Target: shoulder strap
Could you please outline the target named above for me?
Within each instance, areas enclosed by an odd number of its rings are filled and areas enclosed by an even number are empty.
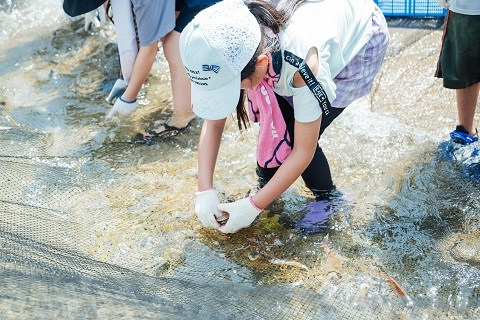
[[[313,94],[318,101],[322,110],[323,115],[329,115],[331,106],[327,96],[323,88],[320,83],[316,79],[308,65],[303,60],[298,69],[298,71]]]

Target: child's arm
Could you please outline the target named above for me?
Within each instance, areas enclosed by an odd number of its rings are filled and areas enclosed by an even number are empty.
[[[318,135],[321,123],[321,116],[313,122],[303,122],[295,121],[294,130],[294,147],[291,153],[277,171],[270,181],[259,191],[254,196],[231,203],[221,204],[217,207],[222,211],[228,212],[229,216],[227,223],[218,229],[228,234],[235,232],[242,228],[249,226],[260,212],[267,206],[280,196],[287,188],[291,186],[307,167],[313,158],[318,141]],[[313,74],[317,74],[319,66],[317,49],[312,47],[306,56],[305,61],[310,68]],[[294,76],[293,83],[295,88],[305,87],[307,85],[298,71]],[[301,105],[295,106],[301,108]]]
[[[289,187],[290,187],[303,172],[312,160],[318,141],[318,134],[320,127],[321,117],[315,121],[306,123],[295,121],[294,147],[291,153],[277,171],[270,181],[252,197],[253,202],[260,208],[264,208],[276,199]]]
[[[136,98],[147,78],[153,65],[158,49],[158,41],[156,41],[149,45],[140,47],[139,51],[134,64],[130,81],[124,93],[116,101],[114,105],[106,115],[107,119],[117,115],[124,117],[131,115],[136,109],[138,105]]]
[[[137,96],[140,91],[142,86],[145,82],[150,72],[152,67],[155,60],[158,49],[158,41],[156,41],[149,45],[140,47],[138,54],[135,60],[130,81],[130,82],[125,92],[122,96],[123,99],[127,101],[133,101]]]
[[[198,191],[204,191],[213,188],[213,178],[214,170],[219,150],[222,135],[226,119],[222,119],[218,120],[205,120],[203,124],[201,134],[200,133],[198,156]]]
[[[219,203],[217,192],[213,187],[213,178],[214,170],[219,150],[222,135],[226,119],[219,120],[205,120],[202,129],[199,142],[198,159],[198,189],[196,193],[195,211],[200,221],[205,227],[217,229],[221,226],[217,220],[224,220],[220,211],[217,206]]]
[[[295,122],[295,137],[293,150],[268,183],[253,196],[230,203],[223,203],[218,206],[219,210],[227,212],[229,216],[227,223],[218,229],[225,233],[233,233],[250,225],[261,211],[283,193],[286,189],[292,185],[295,181],[303,172],[311,161],[314,155],[318,140],[318,134],[320,127],[321,117],[313,122],[305,123]]]

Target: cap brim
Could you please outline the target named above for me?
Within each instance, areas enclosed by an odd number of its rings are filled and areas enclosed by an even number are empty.
[[[198,86],[192,83],[191,96],[193,111],[198,117],[210,120],[219,120],[228,117],[236,108],[239,101],[241,80],[240,81],[240,75],[225,85],[219,88],[211,90],[205,90]]]

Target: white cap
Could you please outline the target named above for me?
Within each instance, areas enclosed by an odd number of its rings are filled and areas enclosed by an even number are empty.
[[[224,0],[201,11],[182,31],[179,44],[181,57],[186,71],[191,81],[191,96],[194,113],[201,118],[215,120],[225,118],[234,111],[239,101],[241,77],[241,72],[252,58],[258,48],[261,38],[260,26],[256,19],[250,12],[243,0]]]

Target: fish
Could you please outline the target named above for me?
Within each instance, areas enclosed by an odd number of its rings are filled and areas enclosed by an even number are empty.
[[[342,263],[340,256],[336,254],[330,249],[328,245],[329,241],[329,234],[327,234],[324,238],[321,245],[323,248],[327,256],[327,258],[324,265],[323,266],[324,269],[327,274],[333,272],[337,274],[337,276],[341,277]]]
[[[322,242],[321,247],[323,247],[327,255],[327,256],[331,254],[332,252],[328,246],[329,238],[329,234],[328,234],[323,238]]]
[[[303,264],[300,263],[296,261],[279,259],[274,258],[269,260],[268,261],[273,264],[284,265],[296,267],[309,271],[309,268]]]
[[[218,223],[222,226],[226,224],[228,220],[229,216],[229,214],[227,212],[221,211],[221,214],[219,216],[215,215],[215,218]]]
[[[380,270],[378,270],[378,274],[385,279],[386,282],[390,284],[391,287],[395,294],[399,296],[401,301],[407,306],[408,306],[412,305],[412,301],[405,289],[392,278],[389,276],[384,272]]]

